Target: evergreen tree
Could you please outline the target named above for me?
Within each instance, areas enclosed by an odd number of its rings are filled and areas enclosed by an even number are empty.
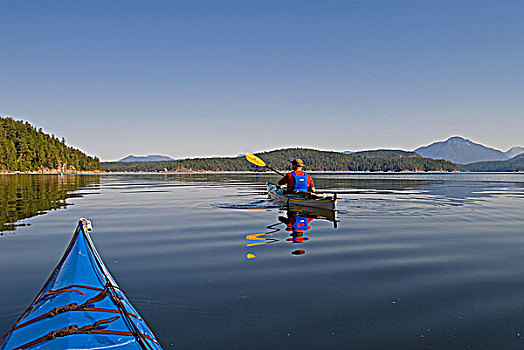
[[[76,170],[81,171],[88,170],[100,170],[100,160],[96,157],[92,157],[88,156],[76,149],[69,147],[65,144],[65,137],[61,141],[53,135],[48,135],[43,132],[41,128],[37,129],[27,122],[17,121],[8,117],[0,117],[0,170],[5,171],[38,171],[47,169],[52,170]]]

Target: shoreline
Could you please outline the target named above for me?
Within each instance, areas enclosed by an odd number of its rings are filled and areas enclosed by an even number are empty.
[[[214,174],[244,174],[277,175],[270,171],[265,172],[255,171],[197,171],[179,172],[175,171],[171,172],[160,171],[154,172],[156,171],[124,171],[118,172],[95,170],[97,171],[69,171],[65,172],[55,171],[28,171],[24,172],[18,171],[12,172],[0,171],[0,175],[105,175],[114,174],[118,175],[133,174],[159,174],[169,175]],[[484,173],[491,174],[500,173],[515,174],[524,173],[524,171],[512,171],[506,172],[502,171],[498,172],[494,171],[490,172],[458,171],[428,171],[406,170],[404,171],[307,171],[311,174],[452,174],[461,173],[465,174],[470,173]],[[287,172],[290,170],[282,171],[283,172]]]
[[[0,171],[0,175],[56,175],[83,174],[94,174],[103,173],[105,172],[100,170],[86,171],[66,171],[64,172],[56,170],[40,170],[38,171]]]

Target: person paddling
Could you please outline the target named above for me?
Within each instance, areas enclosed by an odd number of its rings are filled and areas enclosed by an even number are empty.
[[[309,174],[305,173],[302,169],[304,164],[302,160],[297,158],[291,162],[293,171],[286,174],[283,178],[278,181],[279,186],[287,185],[287,193],[294,193],[298,192],[300,193],[315,192],[315,186],[313,181]]]

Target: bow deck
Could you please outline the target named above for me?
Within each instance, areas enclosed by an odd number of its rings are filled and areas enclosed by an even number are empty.
[[[36,298],[0,342],[0,350],[10,349],[163,349],[145,322],[134,308],[107,270],[96,250],[89,234],[90,224],[89,220],[81,219],[72,239],[61,260]]]

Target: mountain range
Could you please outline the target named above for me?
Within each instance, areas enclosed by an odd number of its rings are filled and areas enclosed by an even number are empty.
[[[524,147],[520,147],[516,146],[517,147],[512,147],[512,148],[505,152],[504,153],[510,158],[512,158],[523,153],[524,153]]]
[[[274,169],[285,171],[291,168],[290,159],[302,158],[308,171],[368,171],[373,172],[382,171],[386,172],[417,171],[437,171],[441,172],[458,171],[458,167],[449,161],[424,158],[413,152],[397,150],[382,150],[358,152],[354,154],[344,154],[339,152],[300,148],[290,148],[264,152],[257,154]],[[103,162],[102,166],[104,171],[131,172],[208,172],[237,171],[267,171],[267,169],[258,167],[247,161],[245,157],[220,157],[218,158],[193,158],[174,161],[124,162]]]
[[[118,161],[119,162],[139,162],[160,161],[173,161],[176,159],[171,158],[171,157],[159,155],[155,155],[139,156],[130,155],[128,156],[123,158]]]
[[[432,159],[442,159],[461,165],[485,162],[508,161],[524,153],[524,147],[516,146],[511,148],[505,152],[479,144],[459,136],[455,136],[443,141],[435,142],[427,146],[419,147],[413,152],[397,150],[384,150],[364,151],[356,152],[346,151],[341,153],[350,154],[364,158],[372,158],[379,157],[383,158],[414,157],[419,156]],[[177,160],[167,156],[158,155],[136,156],[130,155],[117,161],[120,162],[146,162],[173,161]],[[477,164],[484,168],[488,167],[484,164]],[[497,168],[501,168],[502,164],[496,164]],[[518,163],[511,162],[512,166]],[[463,167],[464,170],[470,170],[466,167]],[[237,157],[244,157],[242,154]]]
[[[435,159],[444,159],[457,164],[465,164],[489,161],[501,161],[508,160],[520,154],[524,153],[524,148],[517,146],[512,148],[505,152],[482,145],[458,136],[454,136],[444,141],[436,142],[426,146],[417,148],[415,152],[423,157]]]

